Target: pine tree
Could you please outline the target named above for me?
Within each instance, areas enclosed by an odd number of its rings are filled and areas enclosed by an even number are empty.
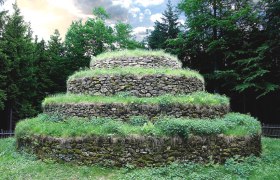
[[[50,78],[53,84],[49,90],[50,92],[54,93],[63,92],[66,90],[66,86],[65,81],[66,83],[67,78],[72,72],[67,69],[67,60],[65,56],[65,47],[59,32],[58,30],[55,30],[54,34],[50,36],[50,40],[48,42],[47,52],[46,52],[49,58],[49,61],[50,67],[48,75]]]
[[[150,48],[153,49],[166,49],[167,46],[166,43],[167,40],[173,39],[177,37],[179,32],[180,32],[178,18],[179,20],[179,14],[177,10],[175,9],[171,3],[171,1],[169,0],[167,5],[167,9],[162,13],[163,17],[161,18],[162,22],[156,21],[155,24],[154,29],[151,34],[148,38],[148,43]]]
[[[7,57],[3,51],[3,50],[5,43],[3,39],[3,33],[5,24],[6,12],[0,12],[0,111],[4,109],[4,103],[6,99],[6,90],[5,92],[6,83],[5,81],[7,76],[8,66],[7,61]]]
[[[13,5],[14,13],[8,17],[4,30],[2,34],[2,53],[6,58],[4,59],[7,65],[5,90],[7,97],[5,103],[5,112],[9,114],[11,122],[15,119],[28,117],[36,114],[36,108],[33,100],[36,95],[36,79],[34,78],[34,74],[35,70],[33,64],[33,58],[34,46],[32,42],[32,38],[30,32],[30,28],[28,24],[24,22],[23,18],[16,4]]]

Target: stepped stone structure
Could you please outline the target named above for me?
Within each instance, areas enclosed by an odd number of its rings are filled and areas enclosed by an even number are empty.
[[[235,137],[221,134],[202,136],[195,135],[188,138],[178,137],[129,136],[123,137],[115,135],[65,138],[58,138],[47,136],[35,135],[31,137],[17,137],[17,143],[19,148],[35,154],[40,158],[82,164],[97,164],[113,166],[123,166],[127,164],[132,164],[138,166],[156,166],[165,164],[176,161],[182,161],[207,162],[212,161],[222,163],[228,158],[238,155],[243,156],[256,155],[260,155],[261,151],[261,142],[260,135]],[[71,94],[85,94],[91,96],[100,95],[109,96],[113,96],[119,93],[128,93],[133,96],[151,98],[166,94],[178,95],[179,94],[187,94],[205,90],[204,81],[196,77],[190,77],[178,75],[172,75],[160,74],[156,75],[146,74],[148,75],[127,74],[121,75],[103,74],[69,79],[67,83],[67,91]],[[132,116],[144,115],[152,119],[163,115],[184,118],[202,118],[209,120],[226,115],[230,110],[229,104],[213,105],[199,105],[179,103],[171,103],[163,106],[159,104],[115,103],[105,102],[84,102],[50,103],[43,106],[44,113],[52,115],[57,114],[63,115],[63,117],[108,117],[126,121]],[[90,66],[93,71],[100,68],[105,69],[134,67],[145,68],[171,68],[175,70],[181,68],[181,64],[173,59],[165,56],[146,56],[128,57],[119,57],[100,60],[96,61],[92,61]]]

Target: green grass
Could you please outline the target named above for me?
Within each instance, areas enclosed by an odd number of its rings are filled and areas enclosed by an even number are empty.
[[[181,63],[176,56],[170,54],[165,52],[162,50],[157,50],[151,51],[139,49],[135,49],[137,50],[126,50],[107,52],[103,53],[97,56],[92,58],[92,62],[101,60],[114,58],[129,57],[142,57],[149,56],[164,57],[171,58],[171,60],[175,61],[179,64],[181,64]]]
[[[204,165],[192,163],[178,164],[174,163],[166,166],[154,168],[137,168],[130,166],[121,169],[96,166],[79,166],[71,164],[60,164],[49,161],[44,161],[38,160],[34,157],[26,154],[17,152],[15,148],[15,138],[10,138],[8,139],[0,139],[0,170],[1,174],[0,179],[10,180],[32,179],[41,180],[62,179],[60,180],[77,179],[85,180],[90,179],[100,179],[141,180],[169,180],[173,179],[180,180],[204,179],[223,180],[247,179],[258,180],[272,180],[280,179],[280,139],[262,138],[263,152],[262,156],[260,158],[252,157],[235,159],[235,158],[228,160],[225,165],[220,165],[211,163]]]
[[[181,119],[169,117],[163,117],[158,119],[154,124],[143,117],[131,118],[131,120],[127,122],[118,121],[107,118],[94,118],[90,119],[73,117],[72,118],[64,119],[58,116],[51,116],[43,114],[37,117],[19,122],[16,127],[16,137],[26,137],[36,135],[40,135],[56,137],[79,137],[95,135],[101,135],[105,136],[112,135],[120,136],[139,135],[166,136],[175,136],[177,135],[187,137],[190,135],[206,135],[223,134],[235,136],[239,136],[259,134],[261,130],[260,124],[257,120],[250,116],[236,113],[230,113],[223,118],[215,119]],[[136,118],[138,123],[134,123]]]
[[[198,73],[197,71],[186,69],[165,69],[159,68],[161,69],[155,68],[151,68],[131,67],[122,67],[124,68],[120,68],[104,69],[105,68],[90,70],[85,70],[76,72],[76,73],[69,77],[68,81],[70,81],[77,78],[89,77],[93,77],[99,75],[134,75],[138,76],[149,75],[161,75],[159,74],[177,76],[192,77],[197,78],[204,82],[204,80],[203,76]]]
[[[229,99],[225,96],[216,94],[212,94],[205,92],[196,92],[191,94],[174,96],[175,95],[162,95],[162,96],[146,98],[146,97],[141,98],[132,96],[125,96],[120,95],[112,96],[92,96],[88,95],[68,94],[64,94],[66,95],[61,94],[55,95],[45,98],[42,103],[42,107],[48,104],[54,104],[77,103],[119,103],[128,104],[132,103],[147,104],[176,104],[178,103],[183,104],[206,105],[212,106],[219,105],[229,105]]]

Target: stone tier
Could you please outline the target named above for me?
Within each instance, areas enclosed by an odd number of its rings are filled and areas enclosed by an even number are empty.
[[[129,66],[132,67],[140,67],[159,68],[167,68],[180,69],[182,66],[180,62],[168,57],[160,56],[162,57],[154,56],[145,56],[141,57],[119,57],[106,59],[98,60],[92,60],[90,66],[92,69],[99,68],[106,68],[125,67]]]
[[[182,117],[195,118],[212,118],[221,117],[228,113],[230,109],[229,105],[214,105],[216,106],[185,104],[173,103],[161,105],[162,104],[147,104],[127,103],[129,104],[121,103],[108,103],[100,102],[90,103],[86,102],[84,103],[56,103],[44,104],[43,109],[44,113],[49,114],[59,114],[65,117],[74,117],[72,116],[81,117],[108,117],[117,119],[128,120],[132,116],[146,116],[150,119],[163,115],[166,116]]]
[[[72,93],[78,94],[101,95],[114,95],[121,92],[127,92],[131,95],[141,97],[146,97],[157,96],[165,94],[185,94],[194,92],[199,91],[205,91],[203,80],[193,77],[180,76],[168,75],[141,75],[139,76],[135,75],[127,74],[125,75],[97,75],[94,77],[85,77],[81,78],[69,79],[67,83],[67,92]]]
[[[84,164],[88,165],[93,164],[98,164],[106,166],[124,166],[128,164],[138,166],[155,166],[164,165],[175,161],[184,162],[190,162],[188,161],[206,163],[210,162],[223,163],[226,159],[238,155],[243,157],[253,155],[259,156],[261,152],[261,139],[260,135],[242,137],[238,137],[221,135],[217,135],[213,136],[192,136],[187,139],[179,137],[154,137],[150,136],[124,137],[119,137],[109,136],[105,137],[97,136],[74,138],[69,138],[65,139],[61,138],[45,137],[41,136],[25,137],[19,137],[17,140],[17,145],[18,149],[33,153],[41,159],[51,159],[60,162],[69,162],[77,164]]]

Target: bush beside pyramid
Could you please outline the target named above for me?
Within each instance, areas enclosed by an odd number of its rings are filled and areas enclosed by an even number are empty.
[[[187,69],[180,69],[181,65],[176,58],[161,51],[149,51],[136,50],[130,51],[113,52],[102,54],[93,59],[90,65],[91,69],[75,73],[67,80],[67,94],[47,97],[42,104],[44,113],[35,118],[24,120],[17,124],[16,131],[17,145],[19,149],[36,154],[39,158],[81,164],[97,164],[113,166],[124,166],[128,164],[139,166],[158,166],[177,161],[181,162],[190,161],[206,163],[212,161],[222,164],[226,159],[237,155],[241,156],[260,155],[261,151],[260,124],[257,120],[249,116],[230,112],[229,99],[222,95],[205,93],[204,79],[198,72]]]

